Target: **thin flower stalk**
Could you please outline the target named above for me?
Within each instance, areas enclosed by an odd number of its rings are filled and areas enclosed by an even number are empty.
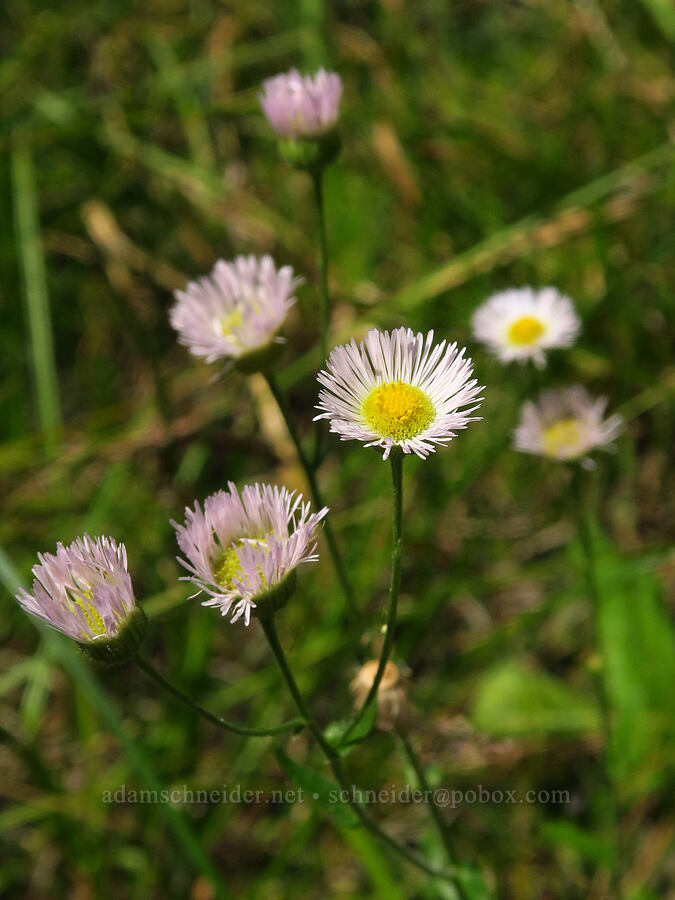
[[[601,672],[594,673],[594,683],[600,715],[603,751],[603,768],[609,816],[609,826],[613,848],[613,864],[611,870],[613,897],[617,900],[623,900],[622,873],[621,869],[622,853],[622,845],[620,827],[620,807],[617,788],[612,771],[611,751],[612,737],[612,725],[611,704],[604,675],[604,661],[601,661]],[[596,571],[595,544],[597,527],[593,510],[588,495],[590,486],[588,473],[578,470],[573,475],[575,508],[579,541],[583,553],[585,581],[591,602],[591,614],[596,652],[600,647],[599,609],[600,603]]]
[[[389,597],[383,643],[376,672],[370,689],[363,703],[357,711],[352,721],[344,733],[341,742],[345,742],[366,713],[372,703],[376,701],[379,687],[392,651],[396,624],[398,599],[400,587],[402,555],[403,453],[396,448],[389,456],[392,478],[392,559]]]
[[[453,882],[456,874],[453,870],[440,870],[432,866],[416,853],[394,839],[373,820],[353,797],[350,783],[345,772],[337,749],[326,740],[320,727],[306,705],[290,668],[280,641],[273,616],[260,619],[266,637],[298,710],[322,751],[338,784],[348,797],[347,803],[355,813],[363,826],[395,852],[429,876]]]
[[[314,503],[319,508],[324,506],[322,495],[314,468],[310,462],[304,450],[298,433],[282,393],[275,378],[271,373],[266,373],[267,383],[281,413],[297,453],[298,459],[306,477]],[[332,563],[348,608],[352,614],[356,611],[356,603],[353,589],[329,519],[325,519],[323,530]]]
[[[137,666],[149,677],[175,698],[211,723],[224,730],[239,735],[249,737],[264,737],[273,736],[291,731],[297,734],[306,726],[303,719],[296,718],[280,724],[266,728],[251,728],[234,723],[217,716],[194,701],[169,681],[143,656],[137,655],[134,660]]]
[[[426,797],[432,797],[429,804],[432,818],[445,852],[447,864],[454,867],[454,857],[448,828],[438,807],[433,799],[433,793],[422,764],[415,750],[413,743],[406,731],[405,727],[399,724],[396,729],[404,754],[415,774],[420,788]],[[461,900],[469,900],[457,879],[454,883],[455,888]]]

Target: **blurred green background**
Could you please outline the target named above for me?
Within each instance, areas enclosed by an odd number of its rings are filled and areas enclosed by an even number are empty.
[[[226,483],[265,479],[304,488],[302,474],[264,384],[233,373],[213,383],[215,368],[195,363],[177,343],[166,319],[173,289],[237,253],[268,252],[307,278],[288,328],[287,366],[280,376],[302,430],[308,433],[317,390],[315,214],[309,180],[284,166],[256,101],[262,79],[291,67],[334,67],[344,78],[342,157],[326,178],[334,343],[379,326],[409,325],[469,344],[485,392],[484,419],[430,459],[406,465],[403,591],[394,659],[408,668],[408,695],[417,712],[415,738],[432,782],[453,789],[568,790],[570,804],[475,804],[448,811],[456,853],[483,872],[478,898],[608,898],[608,820],[593,676],[603,662],[615,726],[610,755],[620,797],[622,860],[627,897],[675,898],[673,549],[672,394],[675,377],[671,349],[674,261],[675,8],[669,0],[344,0],[69,2],[7,0],[0,15],[2,130],[0,274],[0,456],[2,613],[0,624],[0,892],[6,898],[210,898],[226,892],[244,898],[433,898],[453,895],[394,859],[358,830],[337,827],[313,804],[104,805],[103,791],[148,787],[275,789],[290,787],[271,750],[280,745],[295,760],[322,766],[307,737],[247,741],[222,734],[167,699],[135,669],[92,670],[65,641],[39,633],[11,597],[18,578],[27,579],[37,552],[85,532],[111,534],[127,544],[136,592],[153,620],[147,649],[157,666],[213,711],[251,724],[281,721],[294,713],[258,626],[232,625],[198,603],[179,576],[171,517]],[[554,284],[574,298],[585,326],[577,347],[552,357],[540,384],[583,383],[629,421],[616,455],[603,456],[588,489],[599,510],[600,657],[595,649],[566,468],[510,451],[518,404],[532,385],[521,368],[501,368],[470,343],[470,313],[494,289],[527,283]],[[348,716],[355,666],[375,651],[388,582],[389,471],[374,452],[333,440],[321,481],[359,598],[363,627],[356,635],[345,627],[342,602],[327,558],[305,571],[279,626],[292,663],[321,723]],[[389,733],[376,733],[345,760],[353,780],[367,789],[414,782]],[[373,810],[385,828],[441,861],[424,807],[391,804]]]

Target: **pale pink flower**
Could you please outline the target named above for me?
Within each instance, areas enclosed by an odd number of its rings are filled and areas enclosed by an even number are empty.
[[[295,69],[266,80],[263,84],[263,93],[259,96],[263,111],[273,129],[282,137],[293,139],[310,138],[320,136],[333,128],[337,120],[343,88],[341,78],[335,73],[327,72],[321,67],[314,76],[303,76]]]
[[[173,522],[179,546],[185,557],[178,560],[190,574],[183,579],[191,581],[210,597],[203,605],[220,607],[223,616],[232,612],[232,622],[243,616],[247,626],[257,598],[270,592],[301,564],[317,560],[316,541],[321,522],[329,510],[325,508],[312,514],[310,502],[302,503],[302,496],[285,488],[263,484],[246,485],[240,494],[230,481],[227,492],[222,490],[206,498],[203,508],[196,501],[193,508],[185,508],[185,525]]]
[[[572,461],[581,460],[586,467],[593,465],[586,455],[595,449],[613,450],[612,442],[621,431],[623,423],[621,416],[617,414],[604,418],[608,400],[604,397],[592,398],[582,386],[574,386],[560,391],[548,391],[541,394],[535,402],[526,402],[522,408],[519,423],[514,433],[514,446],[520,451],[562,461]]]
[[[31,593],[22,588],[16,596],[22,607],[30,614],[41,619],[54,628],[80,643],[113,640],[123,629],[136,609],[131,579],[127,570],[127,556],[125,546],[108,537],[92,538],[87,535],[66,546],[58,542],[55,554],[38,554],[39,564],[32,568],[34,579]]]
[[[293,292],[303,279],[294,278],[291,266],[284,266],[277,270],[271,257],[238,256],[231,262],[217,261],[210,275],[189,283],[183,291],[175,291],[175,302],[170,311],[170,323],[178,333],[179,342],[187,346],[192,354],[212,362],[220,358],[236,360],[282,339],[277,334],[284,322],[288,311],[296,301]]]

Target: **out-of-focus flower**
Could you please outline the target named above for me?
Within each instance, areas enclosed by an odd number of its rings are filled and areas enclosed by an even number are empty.
[[[176,531],[178,544],[185,557],[178,560],[190,574],[184,577],[210,596],[202,605],[220,607],[223,616],[232,611],[232,622],[243,616],[247,626],[253,609],[258,616],[271,615],[286,603],[295,586],[296,569],[299,564],[317,560],[316,541],[321,521],[328,511],[327,507],[312,514],[310,503],[302,503],[302,496],[283,487],[257,484],[245,486],[240,494],[230,481],[227,491],[220,491],[205,499],[203,511],[198,502],[185,510],[186,524],[171,523]]]
[[[34,579],[31,593],[22,588],[16,596],[24,610],[76,641],[94,657],[103,661],[116,662],[131,658],[140,645],[145,632],[146,618],[141,609],[136,606],[131,580],[127,568],[126,547],[107,537],[92,538],[86,535],[68,546],[58,543],[55,554],[38,554],[39,564],[32,568]]]
[[[557,289],[549,286],[536,291],[531,286],[517,289],[511,289],[495,294],[475,311],[472,322],[474,338],[485,346],[501,361],[507,363],[515,360],[524,362],[530,359],[540,368],[545,365],[545,350],[570,346],[579,334],[580,322],[570,298],[560,294]]]
[[[339,434],[342,440],[361,440],[368,446],[377,446],[383,449],[383,458],[387,459],[393,447],[400,447],[405,454],[413,452],[423,458],[435,450],[435,445],[445,445],[472,421],[478,420],[470,414],[478,408],[482,389],[472,377],[473,369],[472,361],[464,356],[465,350],[458,351],[456,342],[446,346],[446,340],[433,346],[433,330],[425,336],[403,327],[390,333],[371,330],[360,345],[355,342],[337,347],[331,352],[326,367],[317,378],[326,390],[320,390],[317,419],[328,418],[331,431]]]
[[[520,451],[540,455],[554,460],[569,461],[581,460],[586,467],[592,464],[586,455],[595,449],[613,449],[611,443],[621,431],[623,420],[618,413],[604,419],[607,402],[606,397],[592,398],[582,386],[574,386],[561,391],[544,392],[533,402],[526,402],[522,408],[519,423],[514,433],[514,446]]]
[[[263,111],[271,126],[280,137],[296,140],[321,136],[331,130],[336,125],[343,88],[340,76],[320,68],[314,76],[304,76],[295,69],[268,79],[263,84],[263,93],[259,96]]]
[[[276,335],[283,324],[288,311],[296,301],[293,292],[303,279],[294,278],[291,266],[285,266],[277,270],[271,257],[239,256],[229,263],[221,260],[216,263],[210,275],[189,283],[184,291],[175,291],[175,302],[170,311],[170,323],[178,333],[180,343],[186,345],[192,354],[212,362],[218,359],[231,359],[248,370],[253,370],[275,344],[283,341]]]
[[[406,696],[403,681],[399,670],[393,662],[387,661],[377,692],[377,726],[384,730],[389,730],[398,722],[402,721],[408,712]],[[370,660],[361,667],[350,686],[354,699],[354,704],[357,709],[363,705],[373,684],[379,664],[379,660]]]

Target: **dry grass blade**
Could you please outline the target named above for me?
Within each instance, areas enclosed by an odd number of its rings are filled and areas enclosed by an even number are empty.
[[[611,222],[627,218],[633,214],[641,201],[658,190],[663,184],[656,171],[671,162],[675,156],[675,147],[669,142],[636,160],[570,194],[558,204],[558,211],[552,217],[530,216],[500,231],[461,254],[441,268],[399,292],[393,300],[400,309],[411,309],[461,284],[477,274],[487,272],[495,267],[546,248],[551,248],[587,231],[597,216]],[[605,200],[598,208],[590,209],[601,200]]]

